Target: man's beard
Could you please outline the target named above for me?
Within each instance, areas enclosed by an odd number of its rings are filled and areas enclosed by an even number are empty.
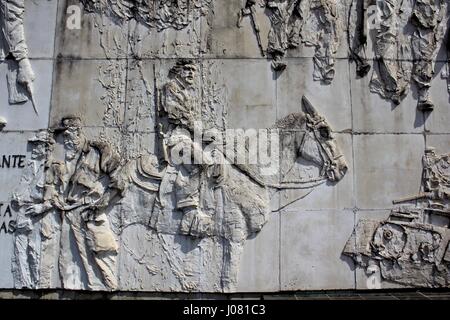
[[[79,149],[77,145],[72,143],[68,144],[66,144],[66,152],[65,156],[67,160],[73,160],[78,152]]]

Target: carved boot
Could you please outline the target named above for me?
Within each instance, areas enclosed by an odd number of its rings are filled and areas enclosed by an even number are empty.
[[[419,101],[417,107],[419,111],[426,112],[430,112],[434,110],[434,105],[429,96],[428,88],[422,88],[420,89],[419,90]]]
[[[424,112],[430,112],[434,110],[434,104],[430,100],[427,100],[423,101],[419,101],[418,105],[417,106],[418,110]]]

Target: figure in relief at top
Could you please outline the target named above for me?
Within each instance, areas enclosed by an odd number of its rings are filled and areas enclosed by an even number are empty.
[[[173,28],[179,30],[184,28],[207,11],[208,7],[212,0],[120,0],[82,0],[86,10],[110,14],[124,21],[134,19],[146,25],[150,28],[155,28],[159,31],[169,28]]]
[[[339,44],[339,34],[342,28],[339,20],[336,2],[332,0],[265,0],[264,4],[269,13],[268,16],[270,20],[271,26],[268,36],[268,42],[267,53],[272,60],[272,66],[275,71],[281,71],[286,68],[286,64],[283,60],[289,48],[296,48],[302,43],[306,45],[315,47],[314,62],[314,80],[329,84],[334,78],[335,72],[334,68],[336,55]],[[264,55],[264,49],[262,45],[260,32],[256,18],[255,11],[256,1],[252,0],[247,0],[245,6],[239,14],[239,24],[243,16],[250,16],[252,20],[259,46]]]
[[[0,62],[5,61],[9,61],[8,79],[9,103],[14,104],[23,103],[31,99],[36,112],[37,113],[33,98],[33,89],[32,85],[35,78],[28,56],[28,49],[25,38],[24,26],[25,0],[2,0],[0,3],[0,26],[1,30],[0,39]]]
[[[422,111],[433,111],[434,105],[429,96],[429,91],[431,82],[435,75],[435,63],[440,46],[444,38],[446,21],[444,18],[447,11],[447,5],[445,0],[416,0],[411,18],[412,22],[415,27],[415,31],[412,36],[412,51],[414,60],[413,79],[418,87],[418,109]]]

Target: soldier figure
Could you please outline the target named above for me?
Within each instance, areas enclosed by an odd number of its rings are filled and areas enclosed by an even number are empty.
[[[33,138],[28,141],[33,145],[31,157],[27,164],[18,189],[14,192],[12,203],[18,208],[17,221],[17,227],[14,244],[13,272],[15,281],[16,288],[37,288],[40,282],[41,241],[41,221],[44,215],[52,209],[52,202],[46,197],[45,178],[48,160],[46,159],[48,154],[52,151],[54,140],[49,136],[47,132],[40,132]]]
[[[114,235],[110,227],[110,223],[105,211],[117,195],[123,191],[118,186],[115,176],[119,163],[118,155],[105,143],[90,141],[85,138],[81,130],[81,121],[77,118],[66,118],[62,120],[65,152],[65,161],[66,171],[62,181],[65,187],[64,196],[58,205],[62,212],[62,225],[60,267],[60,271],[65,288],[69,287],[68,278],[73,262],[70,255],[71,242],[75,241],[76,247],[81,258],[83,267],[87,277],[88,288],[93,289],[99,285],[96,273],[101,273],[101,280],[108,290],[113,290],[117,288],[116,270],[116,256],[118,252],[118,246]]]
[[[447,6],[444,0],[417,0],[413,8],[412,20],[416,27],[416,29],[412,37],[412,49],[414,61],[413,78],[417,85],[419,90],[419,101],[417,107],[420,111],[433,111],[434,105],[429,96],[429,90],[432,80],[435,75],[435,62],[439,48],[438,46],[443,38],[445,33],[444,26],[447,23],[442,23],[444,20],[444,15],[447,10]]]
[[[195,97],[193,85],[195,81],[195,73],[198,69],[191,60],[181,60],[170,70],[171,80],[164,86],[164,93],[163,108],[167,122],[167,128],[163,134],[164,138],[163,147],[165,151],[167,166],[166,172],[161,183],[160,192],[160,204],[163,209],[170,205],[165,200],[173,189],[176,199],[176,208],[184,213],[180,229],[181,234],[201,237],[212,234],[212,218],[201,210],[200,195],[203,185],[206,181],[206,170],[213,162],[210,156],[204,152],[201,145],[193,141],[193,136],[195,125]]]

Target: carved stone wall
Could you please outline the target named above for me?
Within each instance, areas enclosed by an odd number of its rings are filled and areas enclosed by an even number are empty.
[[[446,1],[296,0],[38,0],[0,0],[0,199],[0,289],[57,289],[165,292],[270,292],[296,290],[345,289],[449,286],[449,173],[450,127],[447,36],[449,9]]]

